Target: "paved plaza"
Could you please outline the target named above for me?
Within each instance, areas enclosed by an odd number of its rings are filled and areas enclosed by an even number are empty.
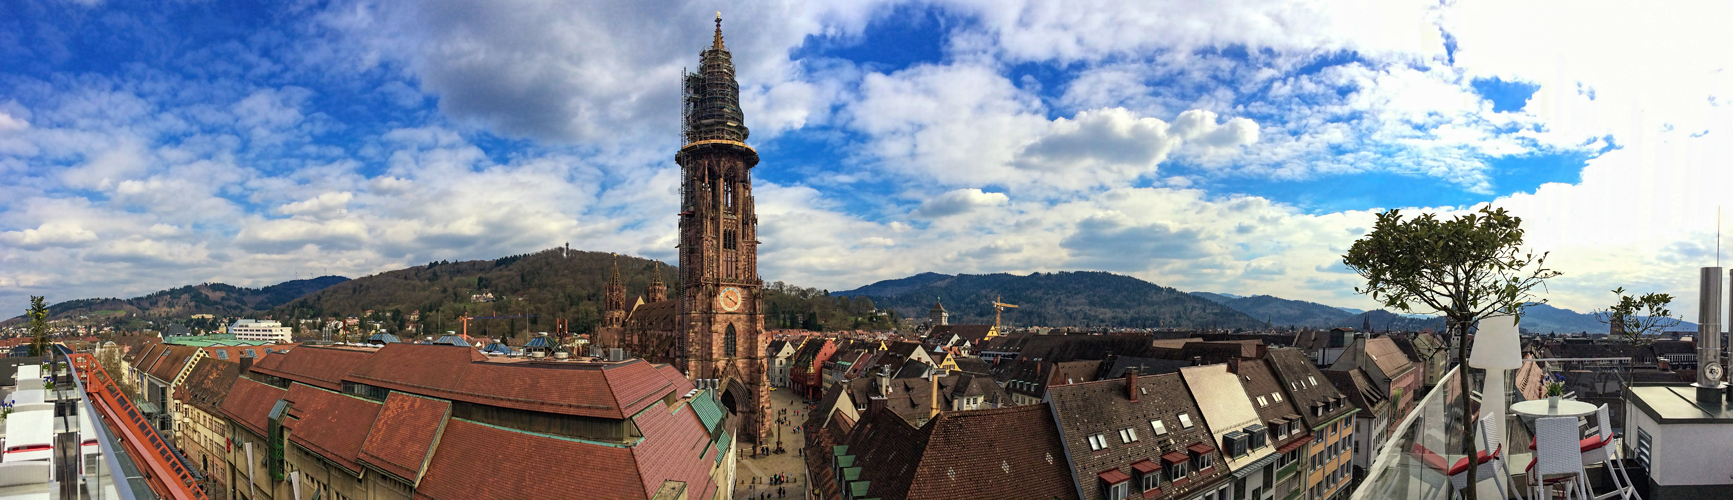
[[[736,472],[737,480],[733,498],[737,500],[760,499],[768,492],[770,498],[803,498],[803,488],[807,481],[804,460],[800,454],[804,441],[804,434],[796,430],[807,419],[807,411],[800,395],[786,388],[778,388],[770,394],[772,414],[781,418],[782,422],[773,424],[768,445],[774,450],[777,439],[777,429],[781,430],[781,440],[785,452],[752,457],[750,449],[742,449]],[[788,482],[780,485],[768,484],[771,476],[781,474],[788,478]],[[780,487],[786,490],[786,497],[778,497],[776,490]]]

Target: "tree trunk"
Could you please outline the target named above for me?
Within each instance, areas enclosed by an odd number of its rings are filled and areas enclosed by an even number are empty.
[[[1466,362],[1468,351],[1468,341],[1466,337],[1469,321],[1454,321],[1458,343],[1458,381],[1464,432],[1464,438],[1461,448],[1468,459],[1467,478],[1467,487],[1463,492],[1463,497],[1467,500],[1477,500],[1477,482],[1478,456],[1474,443],[1474,437],[1477,429],[1472,417],[1468,366]],[[1496,397],[1489,391],[1483,394],[1483,398]],[[1504,397],[1500,393],[1497,397]]]

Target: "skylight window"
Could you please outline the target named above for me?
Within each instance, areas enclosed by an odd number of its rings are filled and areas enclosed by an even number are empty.
[[[1188,414],[1182,413],[1178,415],[1178,417],[1182,425],[1182,428],[1188,429],[1194,427],[1190,419]]]
[[[1154,433],[1158,436],[1165,435],[1167,431],[1163,422],[1160,419],[1150,420],[1150,424]]]
[[[1258,403],[1259,407],[1267,407],[1268,405],[1267,401],[1265,397],[1260,395],[1256,399]]]
[[[1271,395],[1274,401],[1278,403],[1282,402],[1282,398],[1279,392],[1272,392]]]
[[[1318,384],[1313,376],[1308,376],[1308,380],[1310,381],[1312,387],[1316,387]]]
[[[1103,433],[1098,433],[1089,436],[1088,440],[1092,451],[1097,451],[1105,449],[1108,447],[1107,441]]]
[[[1129,427],[1119,430],[1119,432],[1122,442],[1128,444],[1138,441],[1138,438],[1135,429],[1136,428]]]

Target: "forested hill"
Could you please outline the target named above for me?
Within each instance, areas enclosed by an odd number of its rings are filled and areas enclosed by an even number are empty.
[[[184,318],[198,314],[210,314],[218,316],[240,316],[275,307],[305,295],[348,280],[341,276],[325,276],[316,278],[290,281],[255,289],[218,283],[208,283],[184,286],[129,299],[109,298],[83,299],[62,302],[48,306],[52,319],[61,319],[73,317],[108,318],[120,322],[138,317],[157,318]],[[23,316],[7,319],[6,324],[23,321]]]
[[[358,278],[284,304],[267,313],[279,319],[294,319],[355,316],[383,322],[388,331],[399,332],[410,322],[409,313],[420,311],[419,322],[432,332],[461,329],[458,316],[536,316],[523,318],[470,321],[470,334],[496,336],[534,331],[555,331],[555,318],[568,318],[573,332],[587,332],[600,321],[604,290],[616,257],[608,252],[567,251],[559,248],[489,260],[451,262],[443,261]],[[621,254],[616,259],[627,291],[628,306],[645,292],[658,262]],[[660,265],[660,271],[672,295],[678,288],[678,273],[672,266]],[[476,301],[475,295],[492,294],[492,301]]]
[[[524,339],[529,332],[556,331],[556,318],[567,318],[571,333],[589,333],[600,323],[605,287],[616,257],[606,252],[570,251],[555,249],[491,260],[433,263],[360,278],[314,293],[268,312],[278,319],[290,319],[358,316],[383,323],[388,331],[399,332],[410,323],[409,314],[419,310],[424,332],[460,331],[459,316],[527,316],[516,318],[470,320],[470,335]],[[765,287],[766,327],[830,330],[853,328],[891,328],[895,317],[873,315],[873,303],[828,296],[819,291],[776,282]],[[617,261],[626,288],[627,308],[644,295],[659,265],[656,261],[620,254]],[[681,293],[677,267],[661,263],[660,271],[671,298]],[[471,296],[492,293],[493,301],[477,302]]]
[[[1258,328],[1264,323],[1233,309],[1200,297],[1131,277],[1103,272],[1059,272],[1020,276],[1002,273],[982,275],[961,274],[955,276],[927,273],[897,280],[889,280],[833,295],[870,297],[879,307],[893,309],[904,316],[925,317],[935,300],[942,300],[953,323],[992,323],[994,315],[992,304],[996,297],[1020,307],[1005,311],[1005,323],[1019,326],[1084,326],[1230,328]]]

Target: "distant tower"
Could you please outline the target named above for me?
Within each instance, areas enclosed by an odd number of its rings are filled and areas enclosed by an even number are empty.
[[[617,263],[617,255],[614,255],[614,259],[611,277],[605,288],[604,309],[602,327],[607,328],[619,328],[623,326],[626,313],[625,308],[625,291]]]
[[[1369,318],[1369,312],[1367,313],[1363,313],[1363,322],[1362,331],[1366,333],[1371,333],[1372,329]]]
[[[948,325],[948,312],[942,307],[942,301],[936,301],[929,312],[929,320],[932,326]]]
[[[661,267],[661,262],[656,262],[652,280],[648,286],[646,292],[647,297],[646,302],[651,303],[659,302],[667,300],[667,287],[662,278]]]

